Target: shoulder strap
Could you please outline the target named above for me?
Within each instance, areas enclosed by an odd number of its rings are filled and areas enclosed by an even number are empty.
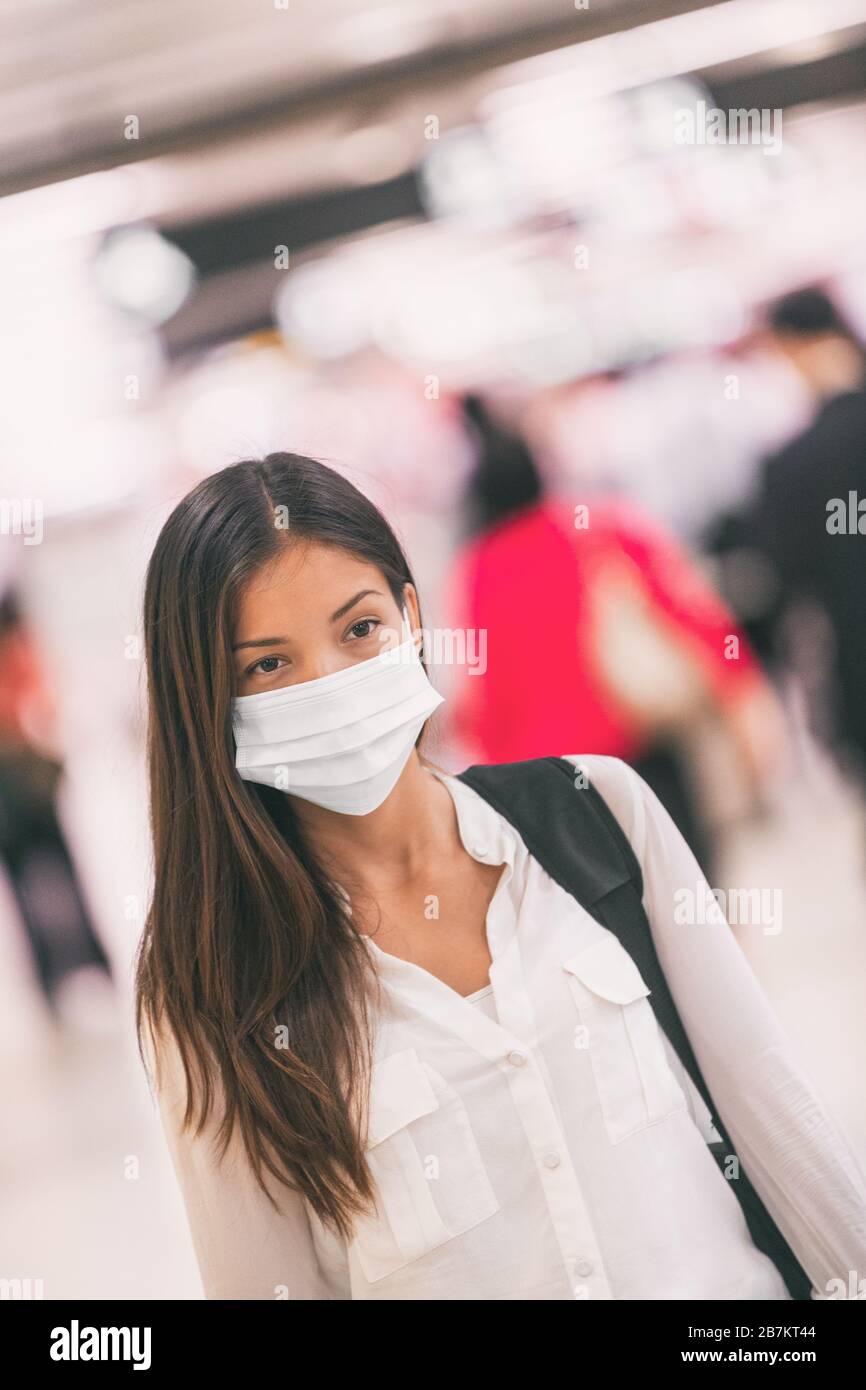
[[[551,877],[613,934],[631,955],[650,990],[650,999],[657,1020],[706,1104],[722,1141],[709,1146],[720,1168],[735,1151],[700,1070],[659,961],[643,903],[643,882],[640,864],[627,837],[603,797],[579,768],[563,758],[547,757],[509,763],[473,766],[457,775],[515,827],[529,851]],[[811,1283],[739,1163],[739,1176],[732,1184],[755,1244],[776,1263],[794,1300],[811,1299]]]

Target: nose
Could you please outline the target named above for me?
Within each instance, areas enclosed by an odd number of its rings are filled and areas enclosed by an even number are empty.
[[[305,683],[333,674],[351,664],[350,660],[341,658],[339,654],[332,654],[328,655],[322,654],[316,657],[311,657],[303,666],[300,677],[300,682]]]

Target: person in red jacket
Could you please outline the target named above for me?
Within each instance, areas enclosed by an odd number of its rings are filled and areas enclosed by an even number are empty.
[[[547,755],[566,745],[622,758],[636,768],[652,786],[705,866],[712,854],[678,739],[694,715],[711,704],[723,715],[734,734],[753,787],[777,765],[784,741],[778,703],[739,626],[683,546],[622,495],[593,495],[581,501],[547,497],[529,448],[521,438],[496,423],[476,396],[464,399],[464,411],[479,448],[468,497],[470,539],[459,555],[451,581],[450,614],[456,626],[486,631],[485,671],[461,673],[451,697],[451,738],[470,761],[508,761]]]

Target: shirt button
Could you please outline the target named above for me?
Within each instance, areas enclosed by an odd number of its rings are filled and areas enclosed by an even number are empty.
[[[508,1061],[515,1066],[520,1066],[524,1065],[527,1059],[526,1054],[516,1050],[512,1050],[508,1055]]]
[[[479,844],[474,846],[473,849],[474,854],[480,856],[486,856],[489,852],[488,846]]]
[[[550,1168],[558,1167],[561,1161],[560,1155],[557,1153],[552,1151],[545,1155],[543,1161],[545,1165]]]
[[[582,1260],[576,1266],[576,1273],[582,1277],[586,1277],[592,1274],[594,1267],[590,1261]]]

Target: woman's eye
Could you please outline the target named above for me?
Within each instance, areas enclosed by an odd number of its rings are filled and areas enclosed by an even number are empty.
[[[278,665],[283,659],[275,656],[271,656],[262,659],[250,668],[248,674],[253,674],[257,672],[263,674],[270,674],[279,668]]]
[[[372,618],[359,620],[350,627],[349,633],[355,636],[359,640],[367,637],[371,635],[374,628],[380,625],[380,620]]]

